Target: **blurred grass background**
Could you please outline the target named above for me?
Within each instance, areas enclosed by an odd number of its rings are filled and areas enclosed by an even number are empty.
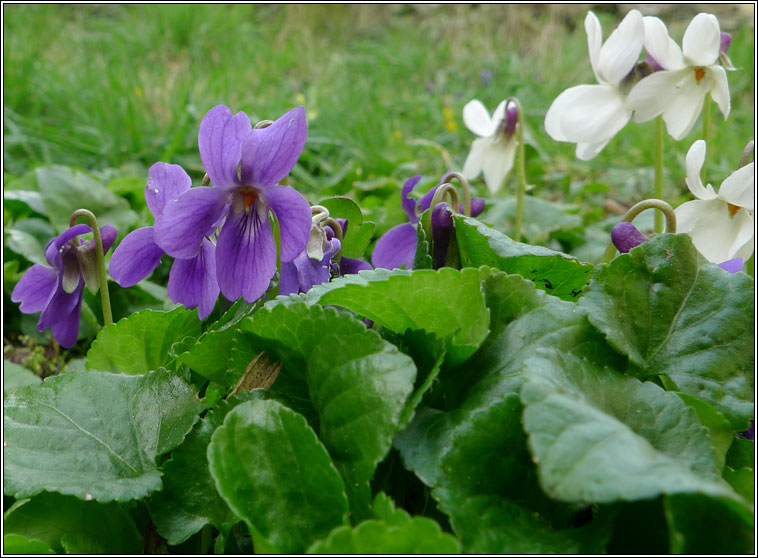
[[[464,104],[475,97],[492,110],[506,97],[517,96],[525,109],[527,125],[527,170],[533,210],[525,218],[527,239],[592,261],[602,252],[619,211],[652,193],[654,122],[627,125],[592,162],[577,161],[572,144],[554,142],[544,131],[544,116],[553,99],[567,87],[593,82],[583,21],[589,8],[599,16],[606,38],[631,8],[663,18],[677,43],[692,17],[702,10],[715,13],[732,39],[729,55],[738,70],[728,74],[733,109],[726,122],[713,105],[713,140],[708,147],[706,176],[716,187],[736,167],[744,145],[755,136],[754,14],[752,5],[444,5],[32,5],[3,5],[4,189],[23,191],[4,204],[4,337],[13,336],[14,352],[23,351],[28,338],[47,343],[36,331],[36,315],[21,315],[8,297],[15,283],[32,262],[41,263],[41,248],[54,233],[51,215],[22,201],[39,181],[40,166],[63,165],[87,171],[94,180],[126,200],[135,212],[128,228],[153,224],[144,202],[143,190],[149,166],[158,161],[182,164],[198,185],[203,174],[197,147],[197,131],[203,115],[217,103],[248,114],[252,120],[274,119],[296,105],[304,104],[309,122],[308,142],[289,180],[314,203],[330,195],[350,195],[377,225],[375,237],[406,219],[399,202],[400,184],[417,173],[425,176],[418,195],[437,182],[446,169],[461,169],[474,138],[460,118]],[[673,206],[691,198],[684,183],[684,158],[688,148],[701,134],[701,122],[679,143],[666,136],[665,169],[666,192]],[[500,195],[490,197],[480,177],[471,184],[475,194],[487,197],[490,209],[483,218],[508,234],[516,176],[510,174]],[[111,284],[115,317],[162,302],[161,292],[119,288]],[[86,294],[80,339],[93,336],[99,323],[97,300]],[[47,178],[73,180],[83,193],[92,179],[57,166]],[[57,359],[57,346],[36,348],[38,361]],[[151,280],[164,285],[170,262],[163,262]],[[111,205],[122,218],[130,210]]]

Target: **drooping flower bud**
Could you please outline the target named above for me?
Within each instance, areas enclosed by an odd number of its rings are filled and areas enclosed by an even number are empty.
[[[620,253],[627,253],[633,248],[644,242],[650,240],[642,234],[632,223],[626,222],[621,222],[614,226],[611,232],[611,240]]]
[[[726,54],[729,48],[731,41],[731,35],[725,32],[721,32],[720,39],[720,54]]]
[[[506,140],[509,140],[514,134],[519,117],[518,110],[516,103],[509,101],[506,107],[505,116],[505,122],[504,133]]]
[[[436,205],[432,211],[431,220],[433,241],[434,265],[437,269],[444,267],[451,235],[454,229],[454,225],[449,204],[445,202],[443,202]]]

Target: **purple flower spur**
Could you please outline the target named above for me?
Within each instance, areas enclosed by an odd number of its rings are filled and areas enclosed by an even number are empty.
[[[81,224],[71,227],[49,242],[45,249],[45,259],[52,267],[37,264],[30,267],[16,285],[11,296],[12,302],[21,302],[20,311],[27,314],[42,312],[37,327],[40,332],[50,327],[56,340],[62,347],[71,348],[77,341],[82,300],[85,281],[92,291],[98,288],[94,266],[95,241],[90,239],[77,246],[73,240],[80,235],[91,233],[92,229],[88,225]],[[116,229],[110,225],[104,225],[100,230],[104,254],[111,247],[117,236]]]

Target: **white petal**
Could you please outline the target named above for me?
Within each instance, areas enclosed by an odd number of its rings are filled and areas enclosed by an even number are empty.
[[[617,85],[631,72],[637,62],[644,41],[644,26],[641,13],[636,10],[631,10],[602,46],[597,63],[600,76],[604,78],[606,83]]]
[[[467,180],[472,180],[478,176],[482,169],[487,146],[492,142],[491,138],[480,138],[473,141],[471,149],[464,164],[462,173]]]
[[[735,219],[741,219],[740,225],[741,229],[740,234],[734,244],[734,246],[738,246],[743,235],[747,239],[742,246],[738,247],[734,253],[733,258],[739,257],[747,260],[752,256],[754,249],[754,232],[755,230],[753,217],[746,211],[740,211],[735,215]]]
[[[570,106],[566,108],[561,119],[561,126],[562,134],[572,142],[591,143],[598,143],[609,140],[626,125],[631,116],[631,112],[625,108],[624,98],[615,86],[609,85],[586,85],[577,87],[578,92]]]
[[[685,162],[686,174],[686,183],[691,193],[697,198],[701,200],[712,200],[718,197],[710,184],[705,187],[703,186],[700,175],[705,160],[706,148],[706,144],[704,140],[697,140],[690,148],[686,156]]]
[[[492,126],[490,136],[496,132],[502,121],[505,117],[506,113],[506,102],[504,99],[496,108],[493,113],[492,120]]]
[[[627,110],[634,110],[634,122],[645,122],[661,114],[675,98],[677,85],[685,76],[685,73],[690,74],[692,70],[686,68],[678,71],[658,71],[644,78],[634,86],[627,96],[626,103]]]
[[[704,79],[708,79],[711,83],[710,91],[713,99],[718,105],[724,117],[727,118],[730,111],[730,97],[726,71],[720,66],[713,65],[706,69],[706,75]]]
[[[600,153],[605,146],[609,143],[610,139],[599,143],[578,143],[575,152],[576,156],[581,160],[587,161],[592,159]]]
[[[588,86],[574,86],[562,92],[553,102],[546,113],[545,122],[545,130],[555,141],[572,141],[562,133],[562,120],[565,113],[570,110],[574,103],[574,100],[582,94],[583,88]]]
[[[646,50],[656,61],[661,66],[667,70],[677,70],[685,67],[682,51],[674,40],[669,37],[665,24],[659,18],[653,17],[644,17],[643,20],[645,31],[644,46]]]
[[[494,133],[492,122],[489,113],[484,105],[478,100],[475,99],[468,102],[463,108],[463,121],[467,128],[473,133],[481,137],[488,137]]]
[[[685,61],[692,66],[706,66],[713,65],[716,61],[718,57],[720,48],[720,29],[718,21],[714,15],[705,13],[700,13],[692,20],[685,31],[682,44]]]
[[[668,133],[676,140],[680,140],[690,132],[702,109],[707,91],[705,84],[696,82],[694,72],[690,71],[679,84],[674,100],[667,106],[663,113],[663,119],[666,124]]]
[[[752,211],[754,210],[755,186],[755,164],[752,162],[747,165],[733,172],[724,180],[719,189],[718,197],[730,204]]]
[[[485,182],[490,192],[494,194],[501,189],[505,178],[512,168],[516,149],[516,141],[507,141],[503,139],[487,146],[483,162],[483,173]]]
[[[746,240],[745,217],[738,217],[739,213],[748,213],[742,209],[733,219],[730,215],[726,204],[720,200],[703,201],[695,200],[681,205],[675,211],[677,219],[677,232],[687,232],[692,238],[694,245],[705,258],[714,263],[719,263],[733,258],[736,251],[742,247]],[[753,235],[751,226],[750,235]]]
[[[591,66],[598,82],[602,81],[598,69],[598,62],[600,54],[602,42],[602,29],[599,21],[592,11],[588,12],[584,23],[587,36],[589,53]]]

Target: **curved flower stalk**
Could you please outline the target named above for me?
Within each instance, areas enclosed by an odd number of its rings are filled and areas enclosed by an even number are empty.
[[[408,196],[422,177],[416,175],[405,182],[401,192],[401,203],[409,221],[396,226],[388,230],[376,243],[371,259],[374,267],[390,269],[399,268],[411,269],[414,261],[417,241],[416,225],[419,221],[419,214],[426,210],[430,207],[435,194],[441,183],[434,187],[418,201]],[[471,216],[478,216],[484,209],[484,200],[480,198],[471,198]],[[465,210],[462,203],[459,208],[460,213]]]
[[[753,252],[754,231],[755,163],[751,162],[730,174],[722,183],[717,193],[710,184],[704,186],[700,177],[700,171],[705,161],[706,143],[699,139],[691,147],[686,156],[686,182],[690,192],[698,199],[681,204],[676,210],[678,232],[689,233],[698,251],[709,261],[717,263],[736,258],[749,259]]]
[[[602,29],[597,18],[592,12],[588,12],[585,22],[591,66],[597,80],[598,85],[581,85],[569,88],[554,100],[545,117],[545,129],[553,139],[577,144],[576,155],[579,159],[589,160],[595,157],[628,122],[633,112],[627,105],[624,90],[626,78],[633,72],[642,48],[645,31],[641,12],[632,9],[603,44]]]
[[[173,302],[182,304],[189,309],[198,307],[198,317],[203,321],[212,311],[219,294],[219,288],[216,276],[215,245],[207,236],[199,240],[197,254],[189,258],[175,259],[170,271],[167,289],[169,297]],[[149,226],[134,230],[123,239],[112,255],[109,268],[112,277],[121,287],[130,287],[149,276],[159,264],[166,251],[161,245],[161,238],[156,236],[154,227]],[[145,198],[149,210],[156,220],[162,216],[167,203],[176,199],[191,188],[191,178],[180,166],[159,162],[150,167],[145,192]]]
[[[62,347],[71,348],[77,341],[82,300],[85,282],[91,282],[90,278],[95,277],[90,268],[94,259],[96,246],[95,239],[90,239],[77,246],[76,240],[79,235],[91,233],[92,229],[88,225],[80,224],[71,227],[50,241],[45,248],[45,259],[51,267],[36,264],[29,268],[16,285],[11,295],[12,302],[21,302],[20,311],[27,314],[41,312],[37,327],[40,332],[50,327],[56,340]],[[117,236],[116,229],[110,225],[105,225],[100,229],[103,253],[107,253]],[[97,289],[95,285],[88,284],[88,288]]]
[[[630,90],[626,105],[629,110],[633,110],[635,122],[645,122],[661,114],[666,126],[667,132],[678,141],[689,133],[702,110],[707,94],[711,94],[726,119],[730,111],[730,97],[725,69],[718,64],[728,48],[729,40],[723,41],[717,18],[713,14],[699,13],[689,24],[684,34],[681,48],[669,37],[665,24],[656,17],[643,17],[645,33],[644,45],[649,55],[662,70],[654,72],[640,81]]]
[[[291,187],[278,184],[293,168],[304,147],[307,134],[307,123],[303,106],[292,109],[267,127],[253,128],[247,115],[241,111],[234,116],[229,108],[220,105],[211,109],[202,120],[198,137],[201,159],[213,187],[189,189],[167,204],[155,223],[155,236],[166,253],[178,259],[189,259],[198,255],[204,238],[214,233],[222,222],[215,249],[216,275],[221,293],[230,301],[242,297],[248,302],[253,302],[263,295],[276,271],[277,249],[269,220],[269,212],[273,213],[279,224],[281,246],[280,257],[282,262],[293,261],[307,244],[311,228],[310,206],[303,196]]]
[[[471,180],[482,174],[489,190],[493,194],[501,189],[505,178],[513,167],[517,146],[517,142],[514,134],[519,117],[517,106],[512,102],[502,101],[495,110],[491,118],[485,106],[478,100],[474,99],[468,102],[463,109],[463,121],[467,128],[480,138],[473,141],[471,149],[464,164],[462,173],[466,179]]]

